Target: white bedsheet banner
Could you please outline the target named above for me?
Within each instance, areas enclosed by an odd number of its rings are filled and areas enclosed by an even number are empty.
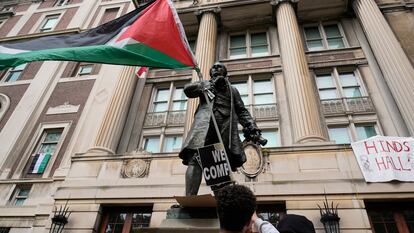
[[[366,182],[385,182],[393,180],[406,181],[414,181],[414,138],[410,137],[395,137],[375,136],[364,140],[352,143],[351,145]]]

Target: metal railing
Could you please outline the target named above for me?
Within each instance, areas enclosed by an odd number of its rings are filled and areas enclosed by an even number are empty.
[[[321,102],[324,114],[328,116],[331,115],[345,114],[358,113],[375,113],[375,109],[371,99],[371,98],[367,96],[365,97],[357,97],[347,98],[331,99],[321,100]]]
[[[146,114],[145,122],[144,123],[144,127],[151,127],[172,126],[180,126],[184,125],[185,120],[186,110],[182,110],[178,111],[174,111],[156,112],[151,112]]]

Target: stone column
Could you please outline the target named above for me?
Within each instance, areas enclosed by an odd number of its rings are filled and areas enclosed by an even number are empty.
[[[394,98],[403,118],[405,121],[411,135],[414,135],[414,103],[413,99],[414,87],[414,69],[405,53],[393,32],[374,0],[355,0],[353,3],[353,8],[357,16],[361,23],[373,52],[376,58],[381,70]]]
[[[318,101],[310,74],[301,38],[293,4],[294,1],[285,0],[283,1],[275,1],[271,4],[276,4],[277,8],[276,12],[278,33],[279,38],[281,55],[283,67],[283,72],[285,80],[291,118],[293,135],[293,143],[319,142],[326,141],[326,137],[324,133],[323,125],[318,106]]]
[[[209,73],[210,69],[214,63],[216,58],[215,52],[216,52],[217,31],[218,25],[217,18],[217,14],[219,13],[218,9],[213,9],[202,11],[196,13],[200,16],[200,23],[199,30],[197,38],[196,47],[196,53],[195,55],[202,74],[203,75],[203,79],[207,80],[210,78]],[[186,134],[192,125],[194,114],[198,105],[198,98],[196,99],[190,99],[188,100],[185,129],[184,133]],[[194,71],[192,77],[192,82],[196,81],[199,79],[196,73]]]
[[[135,75],[135,67],[129,66],[125,66],[122,70],[115,89],[105,114],[104,119],[99,129],[94,145],[88,152],[97,153],[103,152],[113,154],[115,154],[116,148],[121,135],[131,99],[133,95],[133,91],[136,85],[137,79]]]

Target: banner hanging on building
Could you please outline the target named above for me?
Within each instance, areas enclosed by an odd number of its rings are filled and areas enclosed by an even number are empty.
[[[351,144],[355,155],[364,177],[367,182],[385,182],[393,180],[406,181],[414,181],[414,138],[408,137],[395,137],[375,136],[365,140],[356,142]]]

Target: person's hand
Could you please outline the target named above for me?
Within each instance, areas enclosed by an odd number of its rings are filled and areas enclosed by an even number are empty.
[[[252,219],[253,222],[255,222],[258,217],[256,213],[257,212],[254,212],[251,219]]]

